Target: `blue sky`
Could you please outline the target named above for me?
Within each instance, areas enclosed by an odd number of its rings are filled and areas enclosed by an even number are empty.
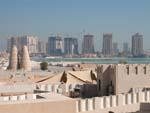
[[[4,40],[5,38],[16,35],[34,35],[38,36],[41,40],[47,40],[47,37],[52,34],[59,34],[63,36],[68,36],[66,35],[77,37],[81,40],[83,32],[88,33],[94,34],[96,39],[95,38],[96,48],[100,49],[102,45],[102,36],[103,32],[113,32],[113,39],[121,44],[125,41],[130,43],[131,39],[131,35],[136,32],[141,32],[144,36],[144,45],[145,49],[150,49],[149,43],[150,39],[150,31],[149,33],[150,27],[150,0],[0,0],[0,38]],[[4,45],[1,41],[0,45]]]

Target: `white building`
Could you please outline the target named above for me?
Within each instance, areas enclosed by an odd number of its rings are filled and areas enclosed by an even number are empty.
[[[112,54],[112,49],[113,51],[112,46],[113,46],[112,43],[112,34],[110,33],[111,34],[107,33],[105,34],[103,34],[103,44],[102,53],[106,56],[111,56]]]
[[[138,33],[137,33],[133,35],[132,38],[132,52],[133,56],[139,56],[143,55],[144,52],[143,47],[143,35],[142,35]]]
[[[30,54],[38,53],[38,41],[37,37],[33,36],[22,36],[18,37],[12,37],[7,40],[7,51],[10,52],[13,45],[16,45],[18,49],[19,52],[22,48],[20,48],[24,45],[26,45],[28,47],[29,53]]]

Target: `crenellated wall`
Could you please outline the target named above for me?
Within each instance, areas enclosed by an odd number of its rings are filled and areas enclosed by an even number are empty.
[[[58,83],[54,84],[37,84],[37,87],[40,89],[38,90],[51,92],[60,93],[68,93],[69,91],[73,91],[74,89],[78,84],[63,84]]]
[[[144,91],[146,92],[132,93],[126,94],[122,94],[110,96],[98,97],[87,99],[78,99],[76,102],[76,112],[87,112],[92,111],[92,113],[96,112],[97,111],[103,111],[104,113],[109,111],[113,111],[117,113],[118,112],[123,112],[122,110],[126,111],[127,112],[134,112],[139,110],[140,108],[140,103],[145,102],[150,102],[150,91]]]
[[[36,96],[37,95],[39,94],[23,94],[25,95],[21,95],[9,96],[1,96],[0,98],[0,102],[4,102],[13,101],[19,101],[28,100],[32,100],[37,99]]]
[[[135,92],[142,91],[143,88],[150,88],[150,64],[103,64],[98,66],[102,67],[101,68],[102,72],[102,74],[96,74],[98,75],[98,79],[97,81],[101,80],[101,96],[109,95],[108,89],[110,85],[111,84],[112,84],[114,92],[114,94],[129,93],[133,91]],[[102,77],[99,77],[100,76]],[[99,83],[98,84],[99,86]]]
[[[37,93],[35,94],[28,94],[24,95],[10,96],[0,97],[0,113],[33,113],[75,113],[76,109],[75,106],[76,108],[75,100],[61,95],[62,94],[50,93]]]
[[[116,89],[116,94],[125,93],[131,92],[131,89],[145,88],[149,88],[150,84],[150,65],[148,64],[131,64],[127,65],[120,64],[116,65],[116,82],[117,80]]]

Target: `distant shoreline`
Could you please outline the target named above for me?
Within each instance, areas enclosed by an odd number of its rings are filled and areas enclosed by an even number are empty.
[[[104,64],[118,64],[120,60],[123,60],[130,64],[149,64],[150,62],[150,58],[135,58],[119,57],[115,57],[111,58],[45,58],[33,59],[31,60],[38,61],[42,62],[40,61],[55,62],[76,62],[85,63],[89,63]]]

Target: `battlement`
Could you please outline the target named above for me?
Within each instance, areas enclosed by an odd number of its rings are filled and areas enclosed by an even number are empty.
[[[128,93],[132,92],[132,89],[139,88],[150,88],[150,81],[149,83],[150,77],[150,64],[101,64],[103,65],[99,65],[97,69],[101,70],[99,71],[101,72],[97,72],[98,83],[101,87],[99,93],[100,92],[104,93],[100,95],[106,95],[110,94],[107,89],[109,88],[107,87],[111,85],[115,89],[113,90],[114,94]]]
[[[18,101],[29,100],[33,100],[37,99],[37,94],[25,94],[21,95],[9,96],[1,96],[0,98],[0,102],[5,102],[14,101]]]
[[[121,73],[125,75],[150,75],[150,64],[117,64],[116,67],[119,74]]]
[[[76,101],[76,112],[79,112],[94,111],[108,109],[112,108],[117,109],[118,107],[125,106],[123,107],[130,105],[136,104],[140,104],[142,102],[150,102],[150,91],[144,91],[146,92],[133,93],[125,94],[113,95],[111,96],[97,97],[89,99],[80,99]],[[130,108],[129,111],[127,112],[130,112]]]
[[[150,64],[102,64],[98,66],[102,67],[103,72],[105,72],[107,69],[109,71],[111,69],[116,69],[116,71],[125,75],[139,75],[137,74],[149,75],[150,73]]]
[[[53,92],[57,93],[61,93],[66,92],[66,93],[74,90],[74,88],[79,84],[63,84],[58,83],[54,84],[38,84],[36,85],[36,89],[43,91]]]

